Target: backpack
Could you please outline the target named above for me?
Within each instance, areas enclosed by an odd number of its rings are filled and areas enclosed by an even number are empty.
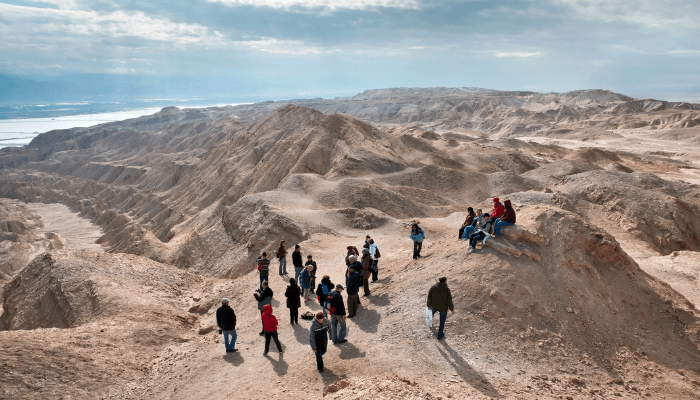
[[[375,250],[374,257],[378,259],[379,258],[381,257],[380,250],[379,252],[379,247],[377,246],[376,245]]]
[[[322,288],[323,294],[327,296],[329,292],[328,287],[326,284],[321,284]]]
[[[334,291],[330,293],[329,294],[326,299],[323,306],[325,310],[327,310],[332,316],[334,309],[331,304],[333,297],[339,292]]]

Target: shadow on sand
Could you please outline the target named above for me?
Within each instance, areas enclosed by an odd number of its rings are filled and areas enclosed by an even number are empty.
[[[223,357],[224,361],[234,366],[239,366],[244,363],[244,359],[241,354],[239,350],[238,352],[232,353],[226,353]]]
[[[489,383],[483,375],[471,368],[465,359],[449,345],[443,341],[439,341],[438,344],[437,349],[440,353],[454,368],[461,378],[468,384],[474,388],[482,392],[483,394],[492,398],[502,398],[501,394],[497,391],[495,387]]]

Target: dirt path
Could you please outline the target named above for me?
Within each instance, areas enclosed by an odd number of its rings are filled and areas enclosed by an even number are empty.
[[[83,250],[104,251],[104,248],[95,242],[103,235],[102,229],[88,220],[80,217],[66,206],[62,204],[56,203],[47,204],[43,203],[27,203],[26,208],[35,213],[40,215],[44,226],[35,231],[36,235],[45,236],[48,234],[54,233],[59,235],[66,249],[75,250]]]

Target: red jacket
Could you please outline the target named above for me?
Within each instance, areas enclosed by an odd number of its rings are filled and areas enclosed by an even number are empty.
[[[501,217],[504,211],[504,206],[499,202],[494,204],[494,208],[491,214],[490,215],[492,220],[494,220]]]
[[[262,321],[264,328],[265,332],[271,333],[276,331],[277,329],[278,322],[276,318],[272,313],[272,308],[270,304],[263,306]]]

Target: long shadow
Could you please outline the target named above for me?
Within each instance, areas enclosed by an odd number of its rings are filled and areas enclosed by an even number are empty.
[[[386,306],[390,305],[390,299],[388,295],[389,294],[383,294],[378,296],[372,295],[365,297],[363,297],[363,299],[367,299],[371,304],[378,306]]]
[[[238,352],[232,353],[226,353],[223,357],[224,361],[228,362],[234,366],[239,366],[244,363],[244,359],[239,350]]]
[[[294,331],[294,335],[296,339],[299,343],[303,345],[305,344],[310,346],[309,341],[309,328],[304,328],[297,324],[296,323],[293,327]]]
[[[277,374],[279,376],[283,376],[287,374],[288,368],[288,363],[284,359],[284,353],[278,353],[278,359],[276,360],[271,356],[267,355],[266,357],[271,361],[273,369]]]
[[[324,385],[328,386],[329,385],[337,382],[342,379],[344,378],[337,375],[332,371],[326,367],[325,366],[323,374],[321,372],[322,379],[324,383]]]
[[[443,346],[445,350],[443,350],[437,345],[437,349],[444,358],[449,362],[464,381],[487,396],[494,398],[502,398],[502,396],[493,385],[488,382],[483,375],[471,368],[464,358],[444,341],[439,341],[438,344]]]
[[[376,333],[378,330],[378,325],[381,321],[381,317],[379,313],[375,310],[366,309],[358,310],[358,314],[351,319],[359,328],[361,331],[369,333]]]
[[[362,358],[366,356],[366,352],[361,351],[355,346],[349,342],[344,343],[337,346],[341,351],[339,357],[339,358],[344,360],[358,358]]]

